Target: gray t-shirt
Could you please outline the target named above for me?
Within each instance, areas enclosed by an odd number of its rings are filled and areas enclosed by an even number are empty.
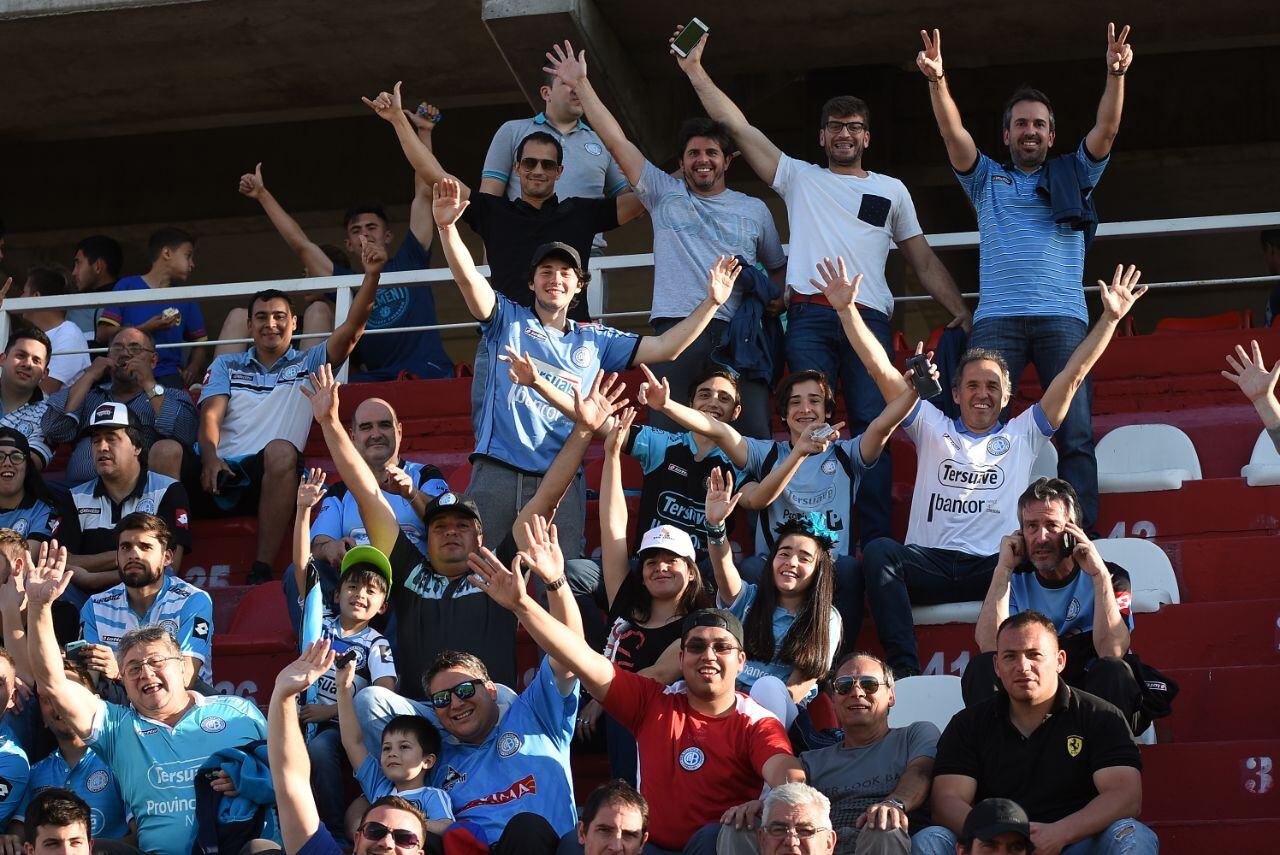
[[[691,314],[706,296],[707,275],[720,255],[742,256],[751,264],[759,263],[768,271],[783,268],[787,260],[772,216],[763,200],[729,189],[713,196],[701,196],[691,192],[683,179],[673,177],[646,161],[636,194],[652,218],[654,237],[654,287],[651,318],[682,318]],[[729,320],[737,309],[741,299],[737,292],[716,313],[716,319]]]
[[[857,835],[855,821],[870,806],[892,794],[909,762],[921,757],[935,758],[940,731],[932,722],[919,721],[902,728],[892,728],[884,738],[868,747],[848,748],[841,744],[804,752],[800,756],[809,784],[830,798],[832,826],[837,834],[837,855],[854,852]]]

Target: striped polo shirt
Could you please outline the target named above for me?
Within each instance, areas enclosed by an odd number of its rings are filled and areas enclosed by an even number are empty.
[[[270,367],[258,361],[256,346],[242,353],[224,354],[215,359],[205,377],[201,400],[221,395],[229,398],[218,445],[218,456],[224,460],[238,460],[257,454],[273,439],[285,439],[301,451],[309,434],[312,418],[311,403],[300,391],[308,376],[327,361],[326,341],[322,341],[306,351],[291,348]]]
[[[90,597],[81,610],[82,636],[85,641],[116,649],[124,634],[141,626],[161,624],[175,637],[183,654],[200,660],[200,678],[208,683],[212,681],[211,645],[213,633],[212,599],[206,591],[167,573],[163,577],[162,587],[146,614],[140,616],[130,607],[126,586],[122,583]]]

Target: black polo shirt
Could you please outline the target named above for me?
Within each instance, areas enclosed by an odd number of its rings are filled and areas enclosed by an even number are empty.
[[[588,266],[594,235],[618,228],[616,199],[599,199],[576,197],[559,200],[554,195],[536,207],[519,198],[514,200],[475,191],[462,217],[484,241],[491,272],[490,280],[495,290],[522,306],[532,307],[533,293],[529,287],[531,262],[535,250],[545,243],[559,241],[574,247]],[[568,316],[575,320],[588,322],[587,301],[584,292]]]
[[[174,544],[183,548],[188,556],[192,551],[188,494],[182,484],[170,477],[143,470],[132,489],[119,504],[109,496],[100,477],[73,487],[61,510],[59,523],[52,535],[73,554],[87,555],[115,551],[117,547],[116,525],[127,515],[134,512],[143,512],[161,517],[169,525]]]
[[[1017,800],[1033,822],[1055,822],[1079,810],[1099,794],[1091,776],[1100,769],[1123,766],[1141,769],[1141,755],[1122,714],[1108,702],[1060,682],[1049,717],[1027,738],[1009,720],[1009,696],[1002,690],[993,698],[958,712],[947,726],[938,744],[933,775],[963,775],[977,780],[974,803],[993,796]]]
[[[470,581],[470,573],[452,579],[434,571],[425,555],[401,532],[389,557],[394,579],[391,597],[397,617],[397,643],[396,656],[400,693],[409,698],[421,700],[425,698],[422,680],[436,656],[446,649],[474,654],[485,664],[493,681],[516,688],[516,617]]]

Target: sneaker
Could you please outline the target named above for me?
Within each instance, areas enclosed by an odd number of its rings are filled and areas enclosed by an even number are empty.
[[[272,581],[273,577],[273,570],[271,566],[263,562],[255,561],[247,577],[246,582],[247,585],[257,585]]]

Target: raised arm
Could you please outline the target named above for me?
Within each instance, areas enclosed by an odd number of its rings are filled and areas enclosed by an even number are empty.
[[[614,421],[614,428],[606,438],[598,509],[601,529],[601,562],[607,603],[611,609],[620,589],[630,572],[627,526],[628,517],[621,472],[621,455],[631,430],[636,410],[629,408],[622,411]]]
[[[574,398],[547,380],[538,369],[536,363],[527,351],[522,355],[509,346],[504,344],[505,353],[499,355],[498,359],[508,365],[508,376],[513,383],[531,388],[566,418],[576,420],[574,404]],[[613,428],[611,419],[603,425],[597,436],[606,434]]]
[[[639,183],[645,164],[645,158],[638,147],[627,138],[622,127],[598,96],[588,78],[585,50],[581,51],[575,56],[571,45],[567,39],[562,47],[557,43],[546,55],[549,64],[542,70],[556,75],[577,94],[593,129],[604,143],[609,152],[621,168],[628,181],[634,186]]]
[[[710,438],[727,454],[733,464],[739,468],[746,467],[749,447],[746,439],[730,425],[712,418],[696,410],[672,400],[669,382],[665,377],[660,382],[647,365],[640,364],[646,379],[638,389],[638,401],[665,415],[684,428]]]
[[[1117,265],[1111,286],[1099,279],[1100,294],[1104,311],[1092,330],[1072,354],[1067,364],[1045,391],[1040,404],[1051,425],[1058,427],[1065,417],[1076,392],[1108,345],[1116,328],[1135,303],[1147,290],[1146,286],[1137,287],[1142,272],[1131,265],[1126,269],[1123,265]]]
[[[321,501],[326,490],[324,469],[310,468],[300,481],[297,493],[296,509],[292,545],[293,567],[297,589],[300,593],[306,590],[306,570],[311,557],[311,514],[313,506]]]
[[[732,550],[725,536],[725,523],[742,497],[741,493],[733,494],[733,473],[724,473],[720,467],[715,467],[709,476],[705,502],[705,522],[708,534],[707,541],[708,554],[714,573],[720,601],[731,606],[737,599],[743,588],[742,578],[733,562]]]
[[[470,253],[457,231],[456,223],[469,203],[463,195],[458,181],[453,178],[446,178],[433,185],[433,213],[441,238],[442,247],[451,272],[471,315],[481,321],[489,319],[493,314],[496,303],[496,295],[491,285],[477,270]]]
[[[528,565],[534,574],[543,582],[550,616],[578,639],[585,639],[581,614],[567,580],[564,558],[559,545],[557,528],[542,517],[534,515],[529,522],[522,524],[524,548],[518,553],[512,566],[518,577],[521,565]],[[570,664],[548,649],[551,667],[562,695],[566,696],[575,690],[577,678]]]
[[[981,653],[994,652],[997,648],[997,629],[1009,615],[1010,606],[1012,574],[1023,561],[1026,554],[1024,537],[1019,529],[1011,534],[1001,538],[996,566],[990,585],[983,601],[975,628],[975,640]]]
[[[434,222],[432,211],[432,185],[424,181],[415,170],[414,179],[414,196],[410,206],[409,229],[422,246],[429,247],[433,238]],[[427,150],[433,152],[432,132],[441,117],[440,111],[432,105],[421,101],[417,111],[404,110],[404,114],[412,125],[418,139]]]
[[[277,678],[268,709],[268,747],[269,763],[285,850],[297,853],[320,826],[320,819],[311,788],[310,760],[298,717],[297,697],[332,667],[335,657],[326,639],[309,645],[300,657],[281,671]]]
[[[1228,353],[1226,359],[1232,370],[1221,372],[1222,376],[1236,384],[1254,406],[1276,448],[1280,453],[1280,405],[1275,392],[1277,381],[1280,377],[1280,360],[1268,371],[1258,342],[1254,339],[1251,343],[1252,359],[1240,344],[1236,346],[1235,357]]]
[[[643,336],[637,346],[633,364],[662,362],[674,360],[702,333],[720,307],[728,300],[741,269],[734,256],[720,256],[715,264],[708,273],[707,295],[691,314],[659,336]]]
[[[1085,148],[1096,161],[1108,156],[1121,124],[1124,96],[1124,77],[1133,60],[1133,49],[1126,41],[1131,29],[1126,24],[1117,36],[1115,23],[1108,23],[1106,64],[1108,72],[1104,91],[1098,107],[1095,124],[1085,137]]]
[[[13,658],[16,677],[29,686],[34,685],[35,681],[28,649],[26,627],[23,620],[22,611],[26,604],[25,579],[26,567],[30,560],[25,555],[10,565],[9,577],[0,586],[0,618],[3,622],[3,645]]]
[[[844,259],[838,256],[834,262],[827,257],[816,267],[819,278],[808,281],[820,291],[837,313],[848,340],[885,400],[893,400],[909,385],[894,365],[891,357],[865,324],[857,308],[856,299],[863,276],[859,273],[850,281]]]
[[[763,132],[751,125],[742,111],[724,92],[717,87],[702,65],[702,56],[709,36],[705,35],[685,57],[680,57],[672,51],[678,65],[688,78],[709,117],[725,125],[748,164],[765,183],[772,186],[782,154],[781,150],[771,142]],[[670,41],[674,41],[684,27],[677,27]]]
[[[879,458],[894,431],[910,413],[919,400],[913,384],[907,381],[907,388],[896,397],[890,400],[880,414],[871,422],[863,433],[860,443],[860,451],[863,461],[872,466]],[[938,380],[938,368],[930,362],[929,367],[933,379]]]
[[[936,121],[945,144],[951,166],[958,172],[968,172],[977,163],[978,153],[974,139],[964,127],[959,110],[949,91],[943,68],[940,30],[934,29],[931,37],[926,30],[920,32],[925,47],[917,55],[916,62],[919,69],[928,80],[931,102]]]
[[[339,401],[338,384],[329,365],[321,365],[318,371],[310,376],[312,391],[302,386],[303,394],[310,398],[314,417],[321,428],[329,451],[341,479],[356,499],[361,518],[372,545],[385,554],[390,554],[400,535],[400,527],[394,512],[383,493],[373,472],[360,456],[338,417]]]
[[[967,334],[972,328],[972,315],[950,273],[929,244],[923,234],[896,243],[904,258],[913,269],[925,291],[952,314],[953,318],[948,327],[961,326]]]
[[[577,675],[590,694],[597,698],[606,697],[614,672],[612,663],[588,644],[581,635],[568,628],[544,609],[529,595],[526,584],[519,574],[519,561],[513,570],[504,566],[488,548],[482,548],[468,557],[468,565],[472,572],[472,581],[496,602],[513,612],[542,650]]]
[[[397,81],[390,93],[383,91],[373,99],[361,98],[364,104],[393,126],[405,156],[420,179],[429,185],[434,185],[449,176],[435,156],[431,147],[423,143],[414,126],[404,111],[401,96],[401,82]],[[467,199],[471,191],[459,181],[460,198]]]
[[[1075,522],[1068,520],[1064,529],[1077,540],[1072,556],[1092,582],[1094,594],[1094,620],[1092,628],[1093,645],[1098,656],[1122,657],[1130,648],[1130,634],[1115,595],[1111,573],[1091,540]]]
[[[838,439],[839,432],[845,425],[844,421],[830,426],[834,432],[826,439],[818,440],[813,437],[814,431],[826,425],[812,425],[803,432],[786,457],[780,461],[755,485],[747,485],[743,487],[742,506],[748,510],[763,510],[778,499],[804,460],[810,456],[824,452],[831,441]]]
[[[66,551],[54,541],[42,543],[38,557],[27,569],[25,581],[28,603],[27,627],[30,667],[39,692],[51,702],[57,712],[78,737],[85,738],[89,736],[99,701],[86,687],[65,678],[63,657],[55,634],[51,605],[67,588],[72,575],[66,566]]]
[[[338,668],[335,675],[335,690],[337,702],[340,737],[344,749],[353,770],[359,770],[369,753],[365,745],[360,721],[354,703],[354,682],[356,663],[353,659],[343,667]]]
[[[354,296],[346,319],[336,327],[325,343],[327,360],[332,365],[342,365],[350,355],[359,340],[363,335],[375,301],[381,272],[387,260],[387,249],[361,236],[364,277],[361,285]]]
[[[301,261],[309,276],[328,276],[333,274],[333,263],[318,245],[312,241],[293,217],[287,213],[265,186],[262,173],[262,163],[258,162],[253,172],[242,175],[239,182],[239,193],[258,202],[271,223],[287,245]]]

